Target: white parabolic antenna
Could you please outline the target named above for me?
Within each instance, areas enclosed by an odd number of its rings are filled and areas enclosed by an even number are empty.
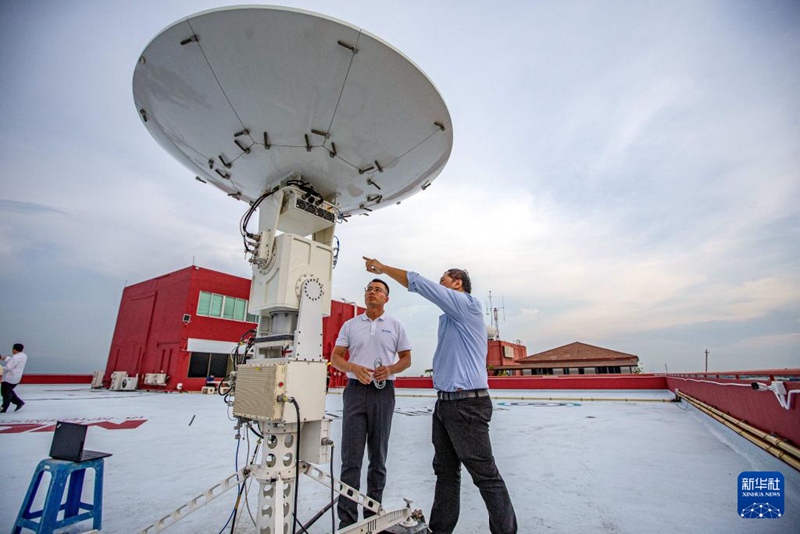
[[[451,118],[441,96],[429,78],[403,54],[379,38],[346,23],[312,13],[275,6],[221,8],[193,15],[168,27],[149,43],[134,70],[133,99],[146,128],[164,149],[208,183],[241,200],[251,202],[293,173],[299,173],[323,198],[337,206],[342,215],[364,213],[397,202],[428,187],[445,166],[452,149]]]

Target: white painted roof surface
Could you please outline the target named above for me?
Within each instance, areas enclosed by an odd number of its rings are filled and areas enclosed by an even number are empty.
[[[754,533],[800,532],[800,473],[683,403],[651,402],[672,397],[668,391],[524,391],[492,390],[496,408],[490,430],[496,459],[511,494],[522,533]],[[10,532],[37,463],[48,456],[52,433],[32,431],[57,420],[104,421],[147,420],[135,429],[89,428],[86,448],[113,453],[105,462],[103,533],[137,532],[235,472],[236,439],[226,405],[218,395],[93,391],[81,385],[21,385],[18,393],[27,403],[20,412],[0,414],[2,473],[0,480],[0,532]],[[434,478],[431,466],[430,414],[435,402],[430,390],[399,390],[393,424],[384,507],[401,508],[406,497],[428,517],[433,496]],[[786,479],[785,515],[780,520],[741,519],[737,513],[737,476],[744,471],[780,471]],[[177,533],[219,532],[226,523],[236,497],[235,488],[166,531]],[[464,470],[458,534],[488,533],[487,515],[479,493]],[[304,523],[324,506],[330,491],[308,477],[300,477],[299,516]],[[334,419],[330,434],[338,447],[342,401],[339,389],[328,394],[327,411]],[[256,532],[244,507],[237,518],[237,532]],[[629,402],[536,400],[544,398],[629,398]],[[330,532],[330,513],[309,529],[313,533]],[[89,520],[67,530],[74,533],[91,529]],[[245,462],[247,442],[241,441],[238,466]],[[257,504],[256,484],[249,491],[251,508]],[[339,448],[334,451],[334,473],[339,474]],[[22,423],[31,425],[26,432],[8,432]]]

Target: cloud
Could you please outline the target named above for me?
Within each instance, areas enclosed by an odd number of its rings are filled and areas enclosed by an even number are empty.
[[[771,335],[749,337],[738,341],[731,346],[735,349],[742,350],[746,352],[757,353],[765,351],[788,349],[796,353],[798,347],[800,347],[800,332],[790,332],[790,333]],[[794,365],[800,365],[800,357],[796,357]]]
[[[47,205],[30,202],[25,202],[2,199],[0,199],[0,208],[6,213],[11,212],[17,214],[24,215],[33,214],[31,215],[52,214],[63,214],[66,212]]]

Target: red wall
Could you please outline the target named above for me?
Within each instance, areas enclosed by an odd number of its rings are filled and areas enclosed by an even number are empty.
[[[640,374],[638,375],[599,375],[574,377],[570,376],[536,376],[514,377],[489,377],[489,389],[501,389],[518,390],[522,389],[541,390],[603,390],[648,389],[661,390],[666,389],[666,379],[662,376]],[[415,388],[432,388],[432,377],[398,377],[395,383],[396,387]]]
[[[205,384],[205,378],[187,378],[190,354],[186,349],[188,338],[236,342],[249,330],[256,327],[256,323],[201,316],[196,314],[200,291],[205,291],[249,300],[251,280],[208,269],[193,266],[126,287],[123,294],[104,376],[104,385],[109,385],[112,371],[124,371],[130,376],[139,375],[139,388],[145,387],[143,380],[146,373],[165,373],[169,376],[167,386],[160,389],[175,390],[180,381],[186,391],[200,390]],[[329,359],[341,325],[354,316],[352,304],[331,301],[331,316],[323,319],[323,355]],[[341,373],[331,367],[332,385],[341,382]],[[182,320],[187,313],[190,317],[188,324]],[[358,313],[363,313],[364,308],[358,307]]]
[[[677,389],[763,431],[776,434],[790,441],[795,446],[800,446],[800,392],[791,396],[791,410],[782,409],[773,391],[754,391],[750,386],[754,382],[771,383],[770,377],[760,377],[756,375],[753,379],[732,379],[718,378],[718,375],[697,374],[688,376],[680,376],[670,375],[666,377],[668,388],[673,391]],[[781,373],[794,382],[785,382],[786,391],[800,390],[800,368]],[[739,384],[738,386],[722,384]]]
[[[332,300],[330,316],[323,319],[323,354],[324,358],[330,361],[331,354],[340,329],[345,322],[353,317],[366,311],[363,307]],[[341,387],[345,386],[347,382],[347,375],[329,365],[330,387]]]
[[[125,371],[131,376],[139,374],[141,388],[144,374],[165,372],[170,378],[165,389],[174,390],[178,382],[184,382],[184,389],[199,389],[206,383],[204,378],[187,379],[189,354],[186,350],[188,338],[194,338],[227,341],[238,341],[242,335],[256,325],[248,322],[198,316],[196,312],[200,291],[206,291],[245,299],[249,298],[250,280],[207,269],[193,266],[127,287],[123,293],[104,378],[107,385],[112,371]],[[183,317],[187,313],[190,317],[189,323],[184,323]]]
[[[226,319],[201,316],[196,314],[200,291],[205,291],[243,299],[249,300],[251,280],[211,270],[194,267],[193,273],[188,286],[188,293],[184,297],[184,311],[177,315],[182,318],[183,313],[191,314],[191,320],[188,325],[181,324],[179,350],[175,351],[177,355],[177,360],[173,376],[182,377],[184,389],[189,390],[200,390],[205,384],[205,378],[187,378],[190,354],[186,349],[188,338],[238,342],[246,332],[257,327],[256,323]]]
[[[22,377],[21,384],[91,384],[94,375],[62,375],[64,374],[54,375],[26,374]]]

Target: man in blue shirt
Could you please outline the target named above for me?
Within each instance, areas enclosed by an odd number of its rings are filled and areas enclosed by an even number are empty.
[[[459,517],[461,465],[465,466],[479,490],[489,513],[490,533],[495,534],[512,534],[518,531],[516,516],[505,483],[496,466],[492,451],[488,425],[492,415],[492,404],[488,391],[488,379],[486,367],[487,339],[481,303],[471,294],[471,282],[467,271],[459,269],[450,269],[443,274],[438,284],[423,277],[416,273],[385,265],[375,259],[364,257],[367,271],[374,274],[386,274],[412,292],[416,292],[437,306],[444,312],[439,318],[437,345],[433,360],[433,383],[438,397],[432,419],[432,440],[434,447],[433,466],[437,479],[428,529],[435,534],[451,534],[454,530]]]

